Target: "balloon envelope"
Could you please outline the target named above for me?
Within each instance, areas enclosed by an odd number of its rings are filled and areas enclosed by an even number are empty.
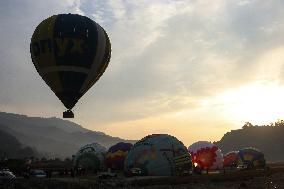
[[[58,14],[50,17],[41,22],[36,28],[31,39],[30,50],[33,63],[37,71],[42,78],[51,89],[62,102],[67,109],[72,109],[85,92],[98,80],[105,70],[109,62],[111,54],[111,45],[107,34],[104,29],[95,22],[84,16],[69,14]]]
[[[97,170],[103,165],[104,155],[106,152],[106,148],[101,145],[97,143],[93,143],[82,146],[79,150],[75,155],[75,156],[73,160],[76,168],[77,167],[84,167],[82,168]]]
[[[110,147],[106,155],[106,157],[105,162],[107,167],[116,170],[123,170],[124,162],[125,159],[127,155],[129,150],[133,147],[133,144],[129,143],[120,142]]]
[[[189,146],[188,150],[191,155],[193,164],[196,166],[198,165],[200,168],[205,169],[219,169],[223,168],[223,155],[220,149],[214,144],[210,142],[204,141],[198,141]]]
[[[143,175],[168,176],[174,175],[178,175],[185,170],[189,170],[192,166],[190,156],[186,148],[181,141],[172,136],[165,134],[154,134],[145,137],[136,143],[134,144],[133,148],[129,151],[127,156],[125,160],[124,168],[126,173],[131,174],[131,170],[135,168],[139,168],[142,172]]]
[[[227,153],[224,155],[224,167],[233,167],[237,166],[238,155],[238,151],[231,151]]]
[[[266,163],[263,153],[257,149],[252,147],[246,147],[248,148],[243,148],[239,150],[238,157],[238,164],[242,164],[241,165],[245,164],[249,167],[247,168],[264,168]]]

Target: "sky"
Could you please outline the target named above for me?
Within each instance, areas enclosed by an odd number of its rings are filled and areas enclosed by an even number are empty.
[[[254,124],[268,124],[284,117],[284,74],[284,0],[278,0],[161,0],[83,0],[1,0],[0,5],[0,111],[12,112],[30,116],[53,117],[61,117],[65,108],[37,73],[32,63],[29,50],[30,39],[36,26],[44,19],[56,14],[69,13],[85,15],[97,22],[108,32],[112,46],[112,55],[110,63],[103,76],[80,100],[74,109],[75,117],[73,121],[86,128],[127,139],[139,139],[151,133],[166,133],[175,136],[187,146],[198,140],[218,141],[228,131],[241,128],[244,123],[248,121]]]

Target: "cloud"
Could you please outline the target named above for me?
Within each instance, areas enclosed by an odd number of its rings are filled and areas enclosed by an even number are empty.
[[[256,71],[258,67],[258,55],[265,52],[269,48],[280,45],[283,41],[274,39],[271,35],[280,35],[284,29],[277,25],[282,9],[277,9],[274,16],[270,10],[279,5],[275,1],[263,4],[259,1],[245,1],[235,2],[219,1],[213,4],[205,4],[201,1],[179,1],[175,2],[153,1],[145,3],[138,1],[126,1],[112,4],[113,1],[106,1],[101,7],[100,11],[106,14],[101,15],[102,23],[107,23],[108,31],[112,38],[113,48],[112,61],[104,77],[95,87],[93,95],[100,101],[99,106],[107,105],[101,115],[102,120],[114,121],[144,118],[148,116],[191,108],[196,108],[202,98],[215,95],[225,90],[239,86],[256,79],[257,75]],[[110,110],[116,113],[111,116],[114,120],[108,118],[109,114],[104,114],[108,107],[117,108]],[[96,89],[99,94],[100,90],[104,90],[105,95],[95,96]],[[111,12],[111,21],[107,15]],[[104,81],[104,87],[99,83]],[[94,16],[96,12],[94,7]],[[272,20],[274,24],[270,24]]]
[[[282,54],[284,41],[284,27],[282,23],[284,2],[280,0],[269,1],[251,0],[228,1],[224,0],[219,0],[212,2],[197,0],[190,1],[184,0],[169,1],[161,0],[106,0],[102,1],[94,0],[36,1],[28,0],[0,1],[1,40],[0,51],[1,60],[0,69],[0,86],[6,90],[0,90],[0,109],[8,111],[14,111],[33,115],[60,116],[64,108],[40,78],[32,65],[29,53],[29,46],[30,38],[36,26],[42,20],[54,14],[66,12],[83,14],[93,19],[106,29],[112,43],[112,56],[110,64],[103,76],[78,103],[75,109],[76,117],[75,121],[83,123],[90,128],[116,124],[121,124],[137,121],[144,123],[145,119],[174,115],[179,112],[186,112],[197,117],[195,122],[203,116],[191,113],[203,106],[201,101],[215,96],[225,91],[245,85],[256,80],[277,80],[282,85],[283,58],[275,59]],[[39,113],[35,107],[41,107]]]
[[[75,1],[68,0],[59,2],[54,0],[48,1],[38,0],[40,1],[24,0],[13,0],[9,1],[0,1],[0,20],[1,24],[0,33],[1,36],[0,41],[0,88],[1,86],[0,95],[0,107],[2,111],[11,111],[20,113],[45,115],[43,111],[38,112],[38,107],[43,107],[46,102],[50,102],[50,106],[58,106],[60,105],[52,93],[39,76],[34,68],[30,57],[29,48],[30,39],[35,28],[42,20],[52,15],[64,12],[69,12],[66,10],[73,10],[73,4]],[[52,107],[45,106],[46,109],[55,111]]]

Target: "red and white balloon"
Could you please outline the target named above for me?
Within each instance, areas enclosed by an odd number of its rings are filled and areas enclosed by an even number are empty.
[[[194,166],[197,167],[197,166],[203,169],[219,169],[223,168],[223,155],[220,149],[214,144],[210,142],[206,141],[198,141],[189,146],[188,150],[191,155]]]

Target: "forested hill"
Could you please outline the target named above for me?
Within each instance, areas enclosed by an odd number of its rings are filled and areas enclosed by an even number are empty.
[[[276,124],[269,126],[254,126],[250,124],[245,125],[242,129],[237,130],[233,130],[225,134],[220,141],[216,142],[216,143],[221,149],[224,154],[232,150],[237,150],[244,147],[254,147],[262,151],[265,155],[267,161],[284,161],[284,124]]]
[[[39,155],[35,150],[29,147],[25,147],[21,145],[21,144],[15,137],[4,131],[0,130],[0,159],[11,158],[20,158],[33,157]]]
[[[14,114],[10,113],[0,112],[0,131],[7,133],[15,138],[19,142],[21,146],[25,147],[26,146],[30,147],[46,157],[58,157],[63,158],[72,156],[81,146],[90,143],[96,142],[101,144],[107,148],[119,142],[129,142],[134,143],[135,141],[121,139],[121,138],[110,136],[100,132],[93,131],[86,129],[79,125],[70,121],[63,120],[58,118],[50,118],[30,117],[23,115]]]
[[[29,155],[33,156],[39,154],[40,156],[53,157],[59,157],[63,158],[72,156],[81,146],[93,142],[97,142],[107,147],[121,141],[134,143],[136,141],[125,140],[117,137],[113,137],[100,132],[93,131],[86,129],[75,123],[57,118],[48,118],[30,117],[22,115],[0,112],[0,147],[0,155],[6,153],[7,156],[12,157],[17,157],[19,153],[25,156]],[[223,136],[221,140],[215,143],[222,149],[224,154],[232,150],[238,150],[244,147],[254,147],[264,152],[265,156],[268,161],[284,161],[284,121],[279,121],[268,126],[254,126],[247,122],[242,129],[230,131]]]

